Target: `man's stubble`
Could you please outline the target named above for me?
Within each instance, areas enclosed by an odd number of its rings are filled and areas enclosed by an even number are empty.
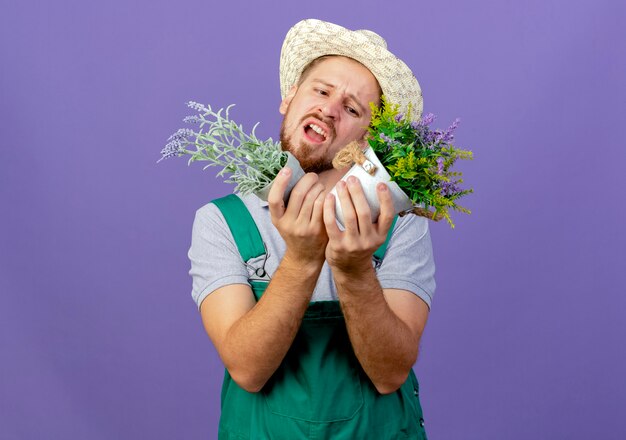
[[[311,157],[315,150],[315,148],[304,141],[301,141],[298,149],[295,149],[291,141],[291,137],[286,134],[285,122],[289,114],[288,108],[282,120],[280,131],[280,140],[282,150],[291,152],[298,160],[302,168],[306,172],[312,172],[318,174],[328,170],[333,169],[332,162],[332,158],[325,157],[313,158]],[[295,127],[300,128],[304,120],[311,117],[320,119],[316,114],[306,114]],[[334,127],[331,121],[324,121],[332,131],[331,135],[334,139]]]

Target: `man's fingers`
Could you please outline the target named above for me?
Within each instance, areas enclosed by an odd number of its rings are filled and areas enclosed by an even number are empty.
[[[268,196],[268,201],[270,212],[272,217],[277,219],[282,217],[285,211],[284,194],[292,174],[292,170],[285,166],[278,174],[274,180]]]
[[[351,197],[346,184],[343,180],[337,181],[336,187],[337,193],[342,211],[343,217],[343,222],[346,232],[352,235],[358,235],[359,231],[359,227],[358,220]]]
[[[315,173],[306,173],[297,183],[291,192],[288,205],[286,209],[287,213],[295,218],[297,218],[307,195],[313,186],[318,182],[319,178]],[[310,219],[310,212],[309,217]]]
[[[385,183],[380,182],[376,185],[377,193],[380,203],[380,214],[378,220],[378,233],[386,235],[393,221],[395,215],[392,197],[388,187]]]
[[[323,211],[323,218],[326,229],[327,234],[330,240],[334,240],[342,233],[338,226],[336,221],[335,200],[335,196],[329,192],[326,196],[324,200]]]
[[[347,180],[347,185],[357,218],[360,233],[368,236],[372,229],[372,225],[371,210],[360,182],[356,177],[350,176]]]
[[[313,206],[313,210],[311,218],[313,223],[323,223],[324,221],[323,216],[325,199],[325,195],[322,191],[317,197],[315,201]]]
[[[306,194],[304,199],[300,210],[298,216],[298,221],[309,223],[314,216],[313,212],[315,207],[316,200],[320,197],[320,194],[324,191],[324,187],[321,183],[317,182],[312,186]]]

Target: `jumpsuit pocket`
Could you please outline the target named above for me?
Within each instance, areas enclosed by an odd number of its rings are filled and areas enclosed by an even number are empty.
[[[342,317],[326,317],[322,319],[305,319],[289,351],[279,368],[265,386],[262,391],[268,408],[273,414],[303,421],[314,422],[332,422],[352,419],[363,406],[363,397],[360,366],[353,352]]]

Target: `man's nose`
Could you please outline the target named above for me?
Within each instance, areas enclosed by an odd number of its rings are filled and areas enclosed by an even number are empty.
[[[320,106],[320,112],[325,116],[329,118],[336,119],[339,115],[340,110],[342,105],[340,100],[330,97],[323,102]]]

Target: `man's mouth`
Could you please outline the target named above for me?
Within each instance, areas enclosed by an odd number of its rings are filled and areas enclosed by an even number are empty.
[[[327,138],[327,133],[323,128],[318,125],[314,123],[309,124],[305,125],[304,130],[306,135],[309,139],[315,143],[320,143],[324,142]]]
[[[323,143],[327,139],[328,135],[326,131],[319,125],[315,123],[309,123],[304,126],[304,131],[306,136],[311,142],[316,143]]]

